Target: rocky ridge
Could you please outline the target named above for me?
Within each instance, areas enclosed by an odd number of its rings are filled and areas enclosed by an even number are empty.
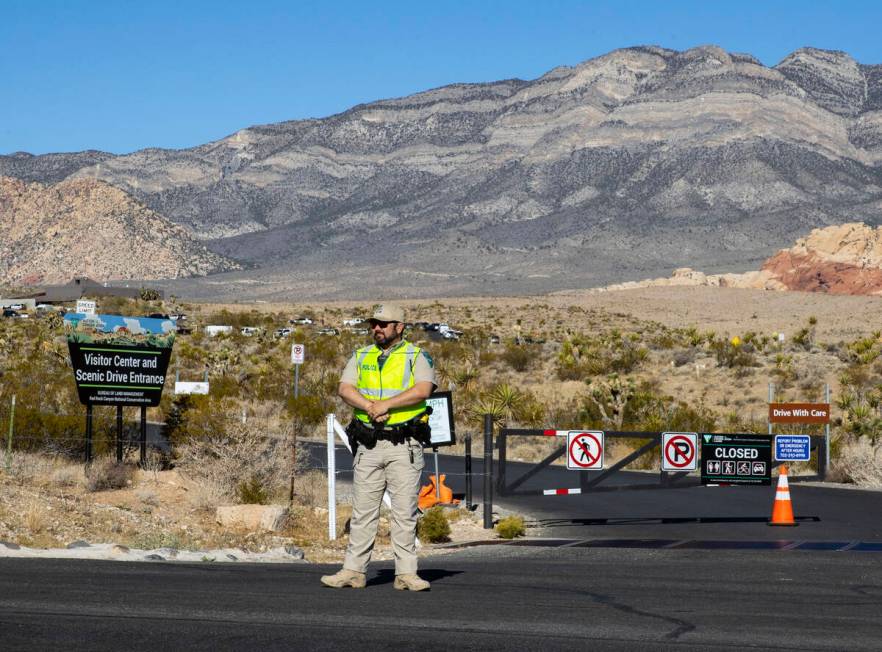
[[[750,56],[707,45],[681,52],[653,46],[620,49],[573,66],[560,66],[533,80],[514,79],[478,84],[458,84],[358,106],[332,117],[250,127],[215,142],[184,150],[148,149],[121,156],[99,153],[0,156],[0,173],[45,183],[66,179],[104,180],[185,228],[215,252],[245,261],[254,268],[208,281],[195,280],[171,285],[195,297],[220,298],[246,283],[253,298],[318,297],[526,294],[645,278],[688,265],[716,273],[748,270],[811,229],[859,219],[870,225],[882,224],[882,66],[860,64],[847,54],[803,47],[769,68]]]
[[[4,227],[4,237],[0,245],[0,282],[12,284],[65,283],[75,276],[86,276],[107,280],[175,278],[242,268],[237,262],[211,252],[194,240],[184,228],[171,222],[137,202],[123,191],[102,181],[86,179],[73,179],[48,186],[35,182],[30,183],[7,177],[0,177],[0,222]]]

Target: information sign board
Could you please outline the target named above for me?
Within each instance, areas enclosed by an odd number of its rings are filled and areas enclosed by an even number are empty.
[[[771,435],[703,433],[701,437],[701,484],[771,485]]]
[[[811,456],[811,439],[809,435],[775,435],[775,461],[809,461]]]
[[[431,446],[434,447],[451,445],[455,443],[455,424],[452,403],[452,393],[448,391],[434,393],[426,399],[427,406],[431,407],[432,411],[429,417],[429,424],[431,431]]]
[[[81,403],[96,405],[124,405],[155,406],[159,404],[176,332],[175,323],[170,319],[77,313],[69,313],[63,318],[72,365]]]
[[[176,381],[174,388],[175,395],[185,395],[198,394],[205,395],[209,394],[209,383],[204,381],[193,382],[189,381]]]

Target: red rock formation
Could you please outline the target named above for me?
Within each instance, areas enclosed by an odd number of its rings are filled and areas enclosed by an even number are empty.
[[[813,230],[808,237],[798,240],[794,247],[779,252],[764,263],[762,270],[781,283],[785,289],[836,294],[867,295],[882,293],[882,227],[874,229],[862,223],[849,223]]]

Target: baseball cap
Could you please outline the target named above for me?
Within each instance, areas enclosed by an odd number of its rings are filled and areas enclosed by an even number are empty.
[[[385,304],[378,307],[371,316],[370,320],[385,322],[404,322],[404,311],[400,307],[388,304]]]

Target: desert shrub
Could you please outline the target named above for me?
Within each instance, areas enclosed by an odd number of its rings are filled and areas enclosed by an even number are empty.
[[[201,504],[209,508],[212,500],[222,501],[241,501],[245,497],[251,499],[261,490],[266,492],[266,500],[287,495],[291,476],[294,471],[291,451],[292,433],[281,426],[274,432],[268,431],[265,425],[254,419],[241,423],[236,412],[217,415],[222,428],[214,432],[208,431],[201,437],[192,437],[175,447],[177,467],[201,487]],[[240,488],[243,482],[252,484],[243,495]]]
[[[538,353],[535,346],[531,346],[511,344],[507,344],[505,349],[500,356],[503,361],[511,367],[514,371],[523,372],[529,368]]]
[[[562,380],[582,380],[588,377],[616,373],[631,373],[648,357],[648,349],[641,344],[641,336],[635,333],[623,334],[616,329],[599,335],[576,334],[564,341],[558,356],[557,375]]]
[[[256,476],[252,476],[251,478],[241,481],[236,489],[236,495],[239,503],[244,504],[255,504],[264,505],[268,503],[268,498],[267,491],[260,478]]]
[[[736,341],[728,341],[724,339],[717,339],[712,342],[710,347],[716,357],[718,365],[722,367],[735,368],[756,367],[758,363],[753,352],[753,347],[743,347],[740,338]]]
[[[134,467],[117,461],[110,456],[98,458],[86,470],[86,489],[91,492],[126,488],[130,483],[134,474]]]
[[[287,414],[298,425],[298,430],[306,427],[318,425],[324,421],[326,415],[334,411],[333,394],[321,395],[301,395],[296,399],[292,396],[287,399],[286,406]]]
[[[419,520],[417,526],[417,534],[420,540],[429,543],[435,543],[448,541],[451,530],[449,522],[443,509],[439,507],[433,507],[426,512]]]
[[[496,532],[501,538],[508,539],[512,539],[525,535],[525,525],[523,517],[515,515],[511,515],[503,518],[498,521],[495,527]]]
[[[877,488],[882,487],[882,444],[875,444],[866,438],[862,437],[853,438],[849,437],[835,446],[835,451],[831,451],[833,459],[831,466],[831,477],[836,480],[853,483],[860,486]]]
[[[680,367],[693,362],[696,354],[695,349],[691,348],[686,349],[682,349],[674,352],[672,359],[676,367]]]
[[[465,417],[478,427],[483,427],[484,414],[490,414],[497,425],[510,425],[517,422],[530,426],[538,426],[544,418],[544,407],[531,392],[516,387],[506,383],[500,383],[490,388],[482,389],[465,408]]]

